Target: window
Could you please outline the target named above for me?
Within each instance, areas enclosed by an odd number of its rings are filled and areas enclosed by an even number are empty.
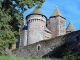
[[[41,45],[39,44],[38,43],[37,48],[38,51],[41,50]]]
[[[38,50],[40,50],[40,46],[38,46]]]

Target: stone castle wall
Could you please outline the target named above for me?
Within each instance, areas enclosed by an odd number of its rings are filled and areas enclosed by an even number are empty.
[[[50,19],[48,23],[50,23],[46,26],[50,29],[49,30],[53,31],[52,32],[52,37],[61,36],[59,35],[64,35],[66,33],[65,24],[65,19],[59,16],[53,16],[55,17],[50,17]]]
[[[22,30],[20,36],[20,40],[19,47],[22,47],[27,45],[27,30]]]
[[[27,46],[27,45],[35,43],[40,41],[43,40],[49,39],[57,36],[64,35],[66,33],[65,24],[65,19],[59,16],[51,17],[49,21],[48,19],[48,23],[47,24],[48,24],[46,28],[46,19],[44,16],[40,15],[30,15],[30,17],[29,15],[27,19],[28,23],[28,30],[22,30],[21,32],[20,43],[20,47],[23,46]],[[48,29],[49,27],[49,31]],[[48,27],[48,28],[47,29],[47,27]]]
[[[49,29],[45,28],[44,33],[44,40],[51,39],[52,33]]]
[[[52,33],[52,37],[60,36],[59,35],[59,20],[56,19],[56,17],[51,17],[49,21],[49,23],[47,27],[49,28],[49,31],[50,29]]]
[[[50,39],[51,38],[57,37],[57,36],[64,35],[66,33],[66,29],[65,29],[65,18],[59,15],[56,15],[56,16],[52,16],[47,20],[46,16],[42,15],[42,14],[35,14],[35,13],[34,14],[31,14],[26,17],[26,19],[28,23],[27,23],[27,26],[28,26],[27,32],[26,30],[21,31],[21,37],[20,37],[20,46],[27,46],[27,45],[32,44],[41,41],[42,40]],[[47,21],[46,20],[47,20]],[[48,30],[49,29],[49,30]]]
[[[46,54],[53,50],[55,47],[62,45],[62,44],[64,41],[60,39],[63,37],[58,37],[60,38],[56,38],[42,41],[34,43],[35,44],[31,44],[22,48],[18,50],[14,50],[12,54],[13,56],[24,57],[41,57]]]
[[[65,19],[61,17],[57,17],[60,21],[59,20],[60,24],[59,22],[60,27],[59,25],[60,29],[59,35],[62,35],[66,34],[66,28],[65,23],[66,25]]]
[[[30,17],[28,17],[27,21],[28,19],[28,45],[31,44],[32,44],[36,42],[40,42],[38,41],[44,40],[44,29],[46,25],[46,18],[44,16],[40,15],[30,15]]]
[[[62,45],[63,44],[65,43],[63,42],[75,42],[75,43],[79,41],[77,38],[79,35],[80,37],[80,31],[75,31],[77,32],[74,32],[61,36],[47,40],[41,41],[34,44],[29,45],[22,48],[23,49],[18,49],[14,50],[12,54],[13,56],[26,57],[41,57],[49,53],[55,49],[53,48],[55,48]]]

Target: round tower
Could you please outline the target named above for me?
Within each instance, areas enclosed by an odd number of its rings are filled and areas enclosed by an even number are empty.
[[[55,8],[53,13],[49,19],[49,22],[48,27],[52,32],[52,37],[61,36],[59,35],[63,35],[67,32],[66,31],[65,27],[66,29],[65,24],[65,19],[60,12],[57,6],[56,8]]]
[[[44,29],[46,25],[46,20],[47,18],[43,15],[42,14],[40,10],[36,8],[31,14],[26,17],[26,19],[28,22],[28,45],[31,44],[38,42],[44,39]]]

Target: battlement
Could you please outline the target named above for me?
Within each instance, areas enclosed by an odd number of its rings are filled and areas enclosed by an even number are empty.
[[[30,17],[29,15],[27,19],[28,21],[29,22],[40,21],[40,20],[46,23],[46,19],[47,19],[45,16],[41,15],[30,15]]]
[[[28,23],[40,21],[45,22],[44,20],[40,19],[30,19],[32,20],[28,20]]]

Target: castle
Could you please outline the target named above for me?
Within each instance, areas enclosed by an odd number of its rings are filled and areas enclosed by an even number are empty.
[[[37,9],[33,9],[35,10],[30,14],[26,16],[27,26],[25,26],[21,29],[20,40],[19,47],[23,47],[28,45],[33,44],[40,41],[49,39],[59,36],[67,34],[65,33],[69,33],[77,30],[75,28],[72,23],[71,21],[66,29],[65,23],[66,21],[66,20],[62,15],[59,10],[57,6],[54,10],[54,11],[48,20],[46,16],[42,14],[40,10],[36,8]]]
[[[21,28],[21,32],[19,37],[18,38],[18,42],[19,44],[16,44],[16,46],[18,49],[15,49],[15,43],[14,46],[12,46],[14,50],[12,50],[11,55],[21,57],[45,57],[47,55],[48,57],[52,55],[53,56],[55,48],[56,48],[62,45],[66,42],[68,43],[71,42],[71,43],[74,42],[79,42],[80,40],[79,35],[80,37],[80,31],[76,31],[76,30],[72,22],[70,22],[67,28],[66,28],[65,24],[66,20],[62,15],[59,10],[57,6],[54,10],[54,11],[48,20],[46,16],[42,14],[40,10],[36,8],[33,12],[26,16],[26,19],[27,23],[26,21],[27,26],[25,25]],[[17,46],[18,45],[18,48]]]

